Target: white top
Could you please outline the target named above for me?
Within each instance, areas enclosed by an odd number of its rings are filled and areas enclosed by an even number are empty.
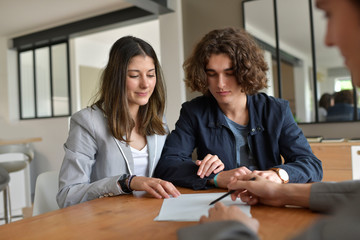
[[[143,149],[139,150],[136,149],[130,146],[134,162],[134,174],[138,176],[149,176],[148,170],[149,162],[148,146],[146,144],[145,147]]]

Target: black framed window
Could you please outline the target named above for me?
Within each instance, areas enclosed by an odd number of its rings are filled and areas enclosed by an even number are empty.
[[[156,18],[160,15],[173,12],[168,6],[167,1],[163,0],[139,1],[126,0],[131,6],[123,8],[107,13],[48,29],[17,37],[12,39],[12,48],[17,49],[18,55],[19,101],[20,115],[20,119],[31,119],[70,116],[72,112],[71,105],[69,51],[68,39],[73,35],[96,29],[98,30],[119,24],[134,20],[141,21],[144,19]]]
[[[18,50],[18,67],[19,87],[20,119],[26,119],[45,118],[71,116],[70,74],[69,67],[69,47],[67,39],[63,41],[45,44]]]

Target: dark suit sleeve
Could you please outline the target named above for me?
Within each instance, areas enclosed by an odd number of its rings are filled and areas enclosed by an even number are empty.
[[[178,231],[178,239],[181,240],[237,240],[241,239],[246,240],[258,240],[256,233],[249,229],[243,224],[239,222],[233,221],[223,221],[219,222],[213,222],[209,223],[201,224],[194,226],[183,228]]]
[[[343,206],[332,216],[327,216],[315,224],[295,238],[296,240],[309,239],[325,240],[352,239],[360,239],[360,191],[359,187],[357,193],[354,192],[350,195],[345,193],[348,197],[352,195],[350,202],[345,202],[339,201],[335,206]],[[338,185],[339,187],[342,185]]]
[[[331,182],[324,182],[314,183],[311,188],[311,190],[309,206],[311,210],[316,211],[328,213],[333,212],[336,207],[348,203],[351,199],[356,198],[360,198],[360,179],[355,181]]]

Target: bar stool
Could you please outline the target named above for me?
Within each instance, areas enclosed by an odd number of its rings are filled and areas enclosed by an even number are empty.
[[[19,171],[25,169],[25,182],[30,185],[30,172],[28,167],[30,163],[34,157],[34,152],[27,143],[26,145],[4,145],[0,146],[0,154],[18,153],[22,155],[15,154],[17,155],[12,155],[8,158],[0,160],[0,167],[6,170],[8,174]],[[27,205],[31,206],[31,198],[30,187],[26,188],[25,186],[26,192],[26,199]],[[10,190],[8,186],[7,193],[9,204],[10,207]],[[24,217],[21,215],[11,216],[11,207],[10,210],[10,219],[17,217]]]
[[[10,177],[8,173],[4,168],[0,167],[0,191],[3,191],[4,207],[4,219],[6,224],[11,222],[11,209],[9,192],[9,188],[8,184],[10,180]]]

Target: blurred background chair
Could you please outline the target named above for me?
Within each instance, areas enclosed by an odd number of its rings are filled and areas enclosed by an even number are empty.
[[[51,211],[59,209],[56,199],[56,195],[58,191],[58,181],[59,171],[49,171],[42,173],[38,176],[36,181],[34,201],[33,210],[33,216],[45,213]]]
[[[24,180],[25,188],[25,197],[26,205],[30,207],[31,205],[30,172],[29,165],[34,157],[34,152],[32,148],[27,144],[21,144],[17,145],[0,145],[0,153],[1,157],[0,162],[0,166],[4,169],[10,174],[19,171],[24,170],[24,176],[25,182]],[[11,207],[10,188],[9,186],[8,186],[7,197],[7,201]],[[23,214],[17,215],[12,215],[10,207],[10,222],[12,218],[23,217]],[[11,191],[17,191],[16,189]],[[9,184],[11,185],[11,181]]]
[[[10,223],[11,221],[11,208],[9,196],[9,189],[8,184],[10,180],[10,177],[8,173],[4,168],[0,167],[0,192],[3,191],[4,207],[4,217],[5,223]]]

